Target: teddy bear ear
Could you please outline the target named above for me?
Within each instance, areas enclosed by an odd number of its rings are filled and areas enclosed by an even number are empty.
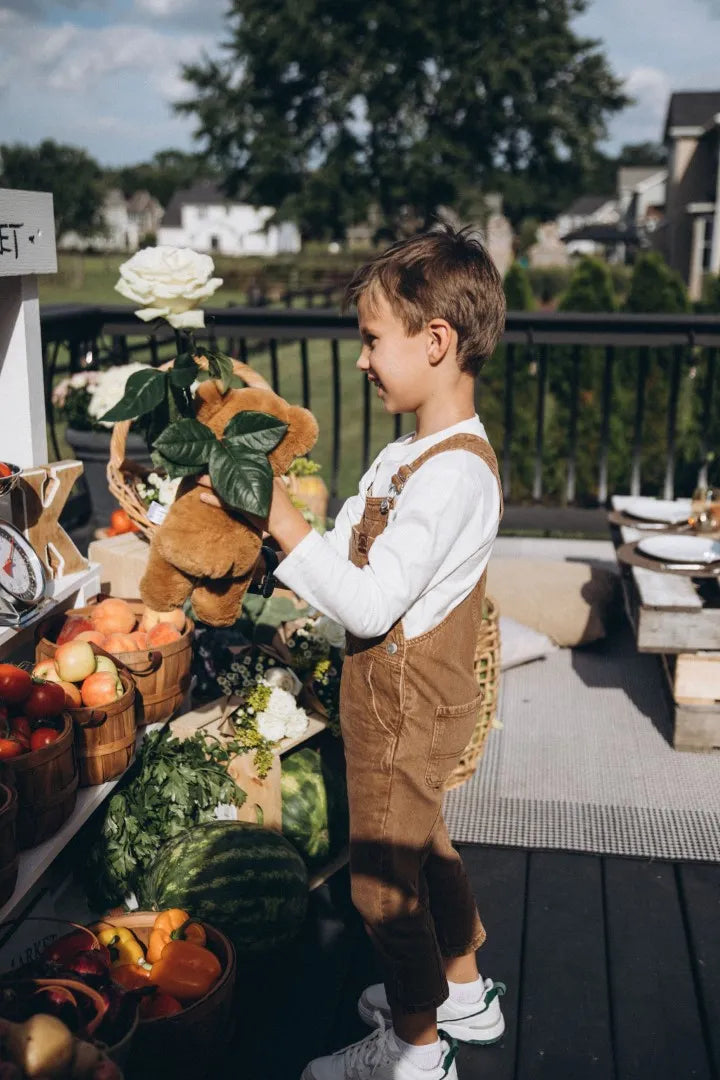
[[[275,474],[280,475],[285,473],[294,459],[307,453],[311,450],[317,441],[319,430],[317,422],[313,414],[307,409],[297,406],[289,406],[287,415],[288,429],[280,444],[269,454],[268,458]]]

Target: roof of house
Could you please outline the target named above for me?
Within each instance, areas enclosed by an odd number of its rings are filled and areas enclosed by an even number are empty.
[[[576,199],[571,205],[565,213],[570,216],[589,216],[598,210],[603,206],[612,201],[612,197],[605,195],[585,195]]]
[[[619,191],[628,191],[634,189],[636,185],[661,173],[666,173],[666,168],[658,164],[653,165],[639,166],[621,166],[618,170],[618,187]]]
[[[715,91],[684,91],[673,93],[670,98],[665,127],[665,138],[670,129],[679,127],[700,128],[705,128],[720,111],[720,90]]]
[[[224,205],[229,201],[216,183],[210,180],[200,180],[188,189],[176,191],[168,204],[161,222],[164,227],[181,227],[181,207],[189,204],[196,205]]]
[[[597,223],[584,226],[562,236],[563,243],[574,241],[585,240],[608,244],[626,242],[631,243],[637,241],[637,229],[633,226],[624,226],[620,224],[611,224]]]

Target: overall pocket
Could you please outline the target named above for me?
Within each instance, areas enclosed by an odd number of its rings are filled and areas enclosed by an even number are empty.
[[[441,787],[449,777],[461,758],[472,737],[484,696],[482,692],[466,704],[442,706],[436,707],[431,750],[425,774],[426,783],[433,788]]]

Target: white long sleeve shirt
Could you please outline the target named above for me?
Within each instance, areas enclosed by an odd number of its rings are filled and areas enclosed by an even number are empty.
[[[360,569],[349,561],[349,547],[352,527],[361,521],[366,495],[385,496],[398,466],[411,463],[433,445],[461,432],[486,438],[484,426],[476,416],[418,441],[410,434],[384,448],[360,482],[358,493],[347,500],[336,518],[334,529],[323,536],[311,531],[281,563],[276,572],[278,579],[318,610],[337,621],[358,638],[373,638],[385,634],[400,617],[405,637],[410,639],[433,629],[469,594],[485,570],[499,524],[500,501],[497,481],[485,461],[467,450],[446,451],[425,462],[407,481],[388,516],[386,528],[371,546],[368,565]]]

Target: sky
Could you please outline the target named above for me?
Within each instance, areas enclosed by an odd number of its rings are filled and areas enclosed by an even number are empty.
[[[193,149],[192,118],[174,115],[171,102],[184,97],[181,64],[199,57],[203,52],[216,53],[223,34],[225,0],[0,0],[0,141],[35,143],[46,137],[84,147],[103,165],[121,165],[147,160],[157,150],[169,148]],[[574,22],[578,33],[601,40],[610,65],[636,103],[611,120],[606,150],[618,150],[623,143],[660,139],[669,94],[676,89],[720,89],[720,0],[592,0],[587,11]]]

